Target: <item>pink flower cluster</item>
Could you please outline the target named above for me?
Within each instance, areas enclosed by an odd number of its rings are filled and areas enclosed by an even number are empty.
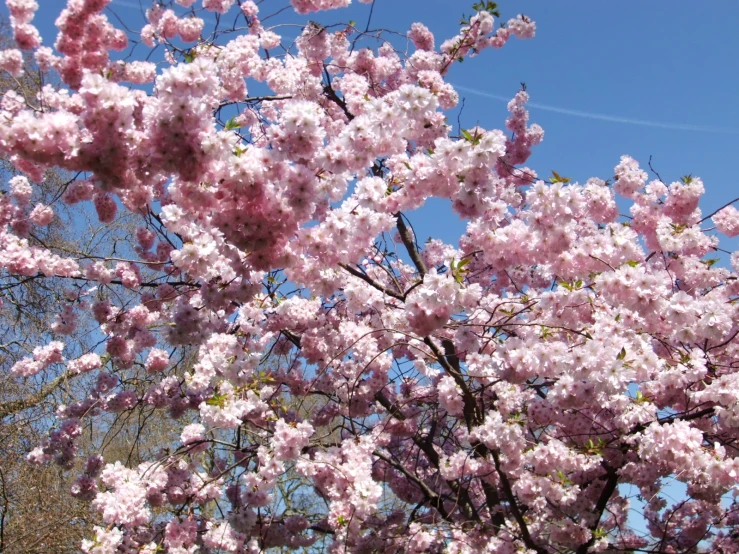
[[[727,206],[715,214],[712,219],[715,224],[717,229],[723,234],[729,237],[739,236],[739,211],[733,206]]]
[[[291,4],[297,13],[302,14],[306,14],[312,12],[341,8],[346,7],[350,4],[351,0],[291,0]]]
[[[16,49],[9,49],[0,51],[0,69],[7,72],[14,77],[20,77],[23,73],[23,60],[22,53]]]
[[[64,57],[51,63],[67,84],[73,88],[79,87],[85,71],[101,71],[107,68],[109,61],[109,50],[124,50],[128,44],[128,38],[125,32],[112,26],[102,12],[110,0],[99,0],[95,1],[72,2],[62,12],[55,22],[60,31],[54,46]]]
[[[6,4],[10,15],[10,20],[13,31],[13,37],[20,48],[24,50],[31,50],[38,47],[41,43],[41,38],[39,32],[31,23],[40,5],[34,0],[6,0]]]
[[[53,341],[45,346],[36,347],[33,351],[33,356],[24,358],[12,365],[10,372],[20,377],[30,377],[37,374],[51,365],[57,363],[62,362],[64,359],[62,352],[64,347],[64,343],[57,341]]]

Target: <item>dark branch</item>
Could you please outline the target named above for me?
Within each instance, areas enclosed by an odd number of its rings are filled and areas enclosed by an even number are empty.
[[[405,299],[403,295],[397,292],[383,286],[361,271],[348,265],[343,263],[338,265],[351,274],[361,279],[376,289],[387,295],[402,301]]]
[[[422,278],[427,272],[427,268],[416,247],[415,240],[410,231],[404,222],[402,213],[398,213],[396,216],[398,230],[402,241],[410,257]]]
[[[599,526],[602,516],[607,504],[617,487],[618,483],[618,474],[615,469],[609,467],[607,471],[605,484],[596,504],[594,511],[595,518],[590,527],[591,533],[591,537],[587,542],[583,544],[576,550],[576,554],[586,554],[597,539],[595,532]]]

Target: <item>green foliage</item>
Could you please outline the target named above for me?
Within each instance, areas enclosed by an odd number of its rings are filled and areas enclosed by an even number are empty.
[[[580,289],[583,285],[583,281],[579,279],[571,283],[567,282],[559,282],[559,285],[569,291],[574,291]]]
[[[464,269],[466,265],[468,265],[470,261],[470,258],[465,258],[456,263],[454,259],[451,261],[450,266],[451,273],[456,282],[462,283],[468,270]]]
[[[472,5],[472,10],[476,13],[482,12],[486,12],[490,13],[494,17],[500,18],[501,16],[497,3],[489,1],[485,1],[483,2],[477,2]],[[470,17],[464,15],[460,21],[461,25],[469,25]]]
[[[468,130],[462,129],[461,131],[461,135],[463,139],[471,143],[475,146],[479,144],[482,138],[482,136],[476,132],[473,136]]]
[[[600,455],[606,445],[606,441],[600,437],[595,443],[591,438],[583,445],[582,450],[585,454],[596,455]]]
[[[241,127],[239,123],[237,123],[236,119],[237,118],[233,117],[224,125],[225,130],[232,130],[237,129]]]
[[[572,181],[572,179],[568,177],[563,176],[556,172],[557,171],[552,170],[552,177],[550,178],[550,182],[553,183],[568,183]]]

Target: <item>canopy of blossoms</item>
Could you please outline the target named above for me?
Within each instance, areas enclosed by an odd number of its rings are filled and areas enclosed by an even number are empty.
[[[730,205],[705,218],[698,206],[705,185],[695,176],[671,184],[652,179],[631,157],[622,156],[612,177],[576,184],[556,174],[546,180],[524,164],[545,133],[529,120],[524,89],[509,102],[505,129],[454,129],[446,117],[459,98],[445,77],[452,65],[512,38],[533,38],[536,24],[524,15],[498,25],[495,5],[483,2],[455,36],[440,42],[419,22],[401,38],[384,31],[364,32],[351,23],[328,27],[306,21],[293,45],[280,37],[266,6],[249,0],[177,0],[158,3],[146,11],[147,24],[131,36],[106,15],[110,0],[70,0],[58,18],[56,43],[44,47],[33,22],[36,0],[7,0],[18,48],[31,51],[39,68],[59,76],[32,100],[8,92],[0,105],[0,152],[25,175],[12,178],[0,200],[0,266],[6,274],[68,280],[73,293],[49,333],[49,339],[12,368],[20,380],[54,369],[88,378],[89,394],[57,409],[57,429],[28,456],[31,463],[57,463],[81,473],[71,494],[89,501],[103,522],[81,548],[86,553],[260,552],[276,545],[297,549],[321,543],[331,552],[543,553],[648,550],[685,553],[698,545],[713,552],[738,552],[737,508],[730,497],[739,481],[739,253],[729,253],[733,270],[714,262],[720,235],[739,236],[739,212]],[[33,186],[51,166],[78,174],[60,193],[59,202],[94,207],[100,222],[113,223],[124,213],[136,214],[140,223],[126,254],[102,258],[60,254],[29,242],[29,235],[55,218],[54,205],[31,205]],[[137,468],[78,451],[78,436],[101,415],[140,409],[168,411],[182,438]],[[410,223],[414,213],[431,197],[447,199],[468,227],[455,245],[433,239],[420,245]],[[65,341],[84,321],[94,321],[102,343],[92,352],[68,352]],[[646,535],[631,528],[623,484],[639,489]],[[291,0],[297,14],[346,7],[351,0]],[[687,484],[686,497],[673,503],[659,493],[670,476]],[[14,75],[24,70],[21,50],[0,52],[0,67]],[[234,25],[205,35],[204,14],[209,10]],[[288,503],[281,482],[300,482],[301,510]],[[136,39],[136,61],[112,61]],[[165,62],[145,61],[147,51],[167,52]],[[174,365],[187,348],[193,363]]]

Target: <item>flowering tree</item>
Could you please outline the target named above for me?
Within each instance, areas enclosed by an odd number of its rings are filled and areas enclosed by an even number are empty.
[[[24,381],[53,370],[88,377],[86,392],[57,408],[57,428],[27,458],[72,468],[75,458],[88,453],[72,492],[91,503],[103,522],[81,546],[84,552],[257,552],[274,547],[328,549],[333,552],[443,552],[739,551],[738,508],[726,496],[739,482],[739,385],[739,252],[731,255],[734,273],[706,257],[720,249],[714,232],[739,235],[739,212],[730,205],[705,218],[697,206],[704,189],[699,178],[668,184],[653,180],[628,155],[621,158],[612,179],[576,184],[557,174],[545,181],[524,164],[544,131],[529,123],[524,90],[510,101],[506,130],[451,129],[444,115],[459,99],[444,77],[452,65],[489,47],[501,48],[510,37],[531,38],[536,26],[521,15],[496,28],[497,6],[484,1],[456,35],[436,47],[434,36],[418,22],[407,33],[408,46],[390,32],[306,23],[294,44],[284,44],[272,19],[250,0],[177,0],[152,6],[136,47],[164,51],[166,62],[112,61],[110,52],[126,50],[131,39],[102,13],[110,0],[71,0],[57,21],[56,51],[42,45],[32,22],[36,0],[7,0],[18,48],[32,50],[40,68],[58,73],[63,86],[44,86],[34,100],[7,92],[1,103],[0,150],[25,176],[13,177],[0,201],[0,265],[6,275],[67,281],[70,293],[48,331],[49,338],[11,366],[14,376]],[[141,464],[113,462],[79,447],[82,429],[118,414],[144,409],[168,414],[182,426],[180,438]],[[37,229],[53,222],[57,202],[83,210],[92,203],[101,223],[113,224],[125,215],[139,220],[129,242],[101,256],[83,248],[63,254],[30,241]],[[412,230],[411,215],[431,197],[446,198],[468,224],[456,246],[433,239],[420,246]],[[49,204],[31,204],[33,185],[50,166],[79,173]],[[83,318],[93,318],[98,342],[86,351],[68,347]],[[646,531],[630,528],[627,483],[640,489]],[[298,14],[344,7],[351,0],[291,0]],[[687,482],[686,497],[670,504],[662,493],[665,477]],[[22,70],[21,51],[0,52],[0,67],[17,76]],[[202,10],[219,13],[219,25],[205,37]],[[631,200],[630,217],[620,219],[615,195]],[[179,363],[190,349],[197,351],[193,365]]]

